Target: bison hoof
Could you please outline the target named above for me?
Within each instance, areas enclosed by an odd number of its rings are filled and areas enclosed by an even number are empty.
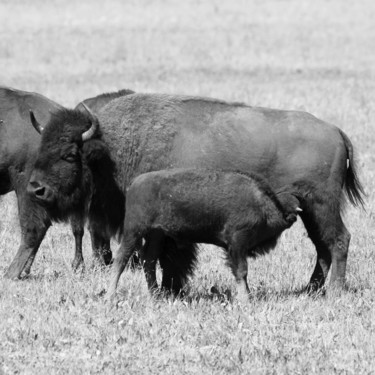
[[[18,270],[14,270],[10,268],[9,268],[5,274],[4,273],[4,278],[11,280],[20,280],[22,271],[20,273]]]
[[[320,282],[316,281],[316,282],[309,283],[305,288],[304,292],[311,296],[325,295],[325,288],[323,283],[323,286]]]
[[[135,270],[143,268],[142,267],[142,262],[138,253],[139,252],[135,252],[131,257],[128,263],[131,270]]]
[[[73,271],[78,271],[79,269],[83,270],[84,268],[84,263],[83,259],[79,259],[75,258],[72,263],[71,268],[72,266]]]

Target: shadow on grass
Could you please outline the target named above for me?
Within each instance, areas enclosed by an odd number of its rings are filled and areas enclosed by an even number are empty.
[[[157,294],[157,300],[164,299],[164,298],[169,299],[180,300],[184,302],[190,303],[202,301],[209,301],[218,302],[222,304],[233,303],[237,297],[237,292],[228,288],[219,288],[216,286],[212,286],[209,292],[200,292],[188,290],[185,290],[177,296],[172,296],[169,293],[161,292]],[[294,290],[287,288],[280,290],[269,288],[264,286],[260,286],[251,290],[249,296],[249,302],[263,301],[271,301],[290,298],[297,298],[303,296],[307,296],[313,299],[317,299],[325,297],[326,293],[324,289],[313,292],[305,287]]]
[[[16,281],[34,281],[38,282],[43,281],[55,281],[66,275],[64,272],[60,271],[54,271],[47,273],[29,274],[23,275]]]
[[[312,291],[309,287],[301,287],[297,289],[285,288],[281,290],[274,289],[261,285],[250,290],[249,298],[249,302],[257,302],[255,301],[263,302],[268,301],[283,300],[291,298],[307,297],[316,300],[324,298],[335,298],[347,293],[354,294],[363,294],[362,289],[348,286],[343,290],[339,290],[322,288],[316,291]],[[188,302],[203,300],[217,301],[221,303],[233,303],[236,299],[237,292],[228,288],[220,289],[214,285],[209,292],[186,292],[180,296],[176,297]]]
[[[322,288],[317,291],[311,289],[305,286],[294,289],[287,287],[282,289],[267,287],[264,283],[250,289],[249,302],[272,302],[290,299],[307,298],[314,300],[318,300],[324,298],[335,298],[347,293],[354,294],[363,293],[357,288],[351,287],[347,287],[343,290],[339,290]],[[237,293],[236,289],[232,287],[220,286],[215,285],[208,289],[198,291],[186,285],[182,292],[176,296],[167,291],[158,289],[153,294],[154,302],[175,302],[179,301],[186,304],[198,303],[207,301],[224,305],[233,304],[237,299]],[[119,291],[117,294],[120,301],[129,299],[129,294],[125,291]]]

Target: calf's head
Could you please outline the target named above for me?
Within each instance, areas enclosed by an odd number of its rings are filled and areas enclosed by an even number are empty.
[[[277,195],[277,196],[283,208],[284,219],[287,223],[289,227],[290,226],[297,220],[297,216],[302,210],[300,207],[300,202],[298,198],[294,195],[290,193],[284,193],[286,192],[278,194]]]
[[[77,110],[61,109],[52,114],[50,121],[44,126],[40,124],[30,110],[30,119],[35,129],[42,135],[40,148],[27,188],[28,193],[41,204],[45,205],[57,219],[62,218],[77,209],[81,209],[90,191],[90,184],[92,177],[89,172],[89,154],[103,147],[103,143],[100,139],[98,119],[86,106],[87,114]]]

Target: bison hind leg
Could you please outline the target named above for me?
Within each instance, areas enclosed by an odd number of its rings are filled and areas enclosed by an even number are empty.
[[[325,191],[320,194],[319,198],[309,204],[301,215],[301,217],[309,236],[316,248],[317,254],[316,264],[314,270],[307,288],[308,292],[316,292],[324,286],[329,271],[332,263],[331,279],[330,284],[342,290],[345,286],[345,279],[348,250],[350,239],[350,234],[344,224],[341,217],[340,208],[341,202],[337,197],[341,194],[329,194]]]

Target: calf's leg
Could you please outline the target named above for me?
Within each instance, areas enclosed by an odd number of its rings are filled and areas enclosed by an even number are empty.
[[[107,295],[108,295],[108,298],[112,298],[115,294],[118,282],[121,275],[131,256],[137,248],[137,244],[139,243],[139,238],[133,233],[129,232],[125,232],[122,239],[120,246],[117,252],[116,257],[112,266],[112,273],[111,280]]]
[[[156,274],[156,264],[162,250],[163,245],[165,240],[164,234],[160,231],[154,231],[147,236],[145,244],[141,252],[141,258],[149,291],[152,293],[156,292],[158,287],[157,283]]]
[[[228,247],[228,253],[229,257],[228,262],[231,268],[236,280],[237,284],[238,295],[238,299],[243,302],[247,302],[249,297],[250,291],[247,281],[248,268],[247,257],[247,249],[252,246],[249,236],[247,231],[239,231],[234,233]]]
[[[31,268],[35,259],[36,253],[37,252],[33,252],[29,257],[23,270],[24,274],[28,276],[31,272]]]

